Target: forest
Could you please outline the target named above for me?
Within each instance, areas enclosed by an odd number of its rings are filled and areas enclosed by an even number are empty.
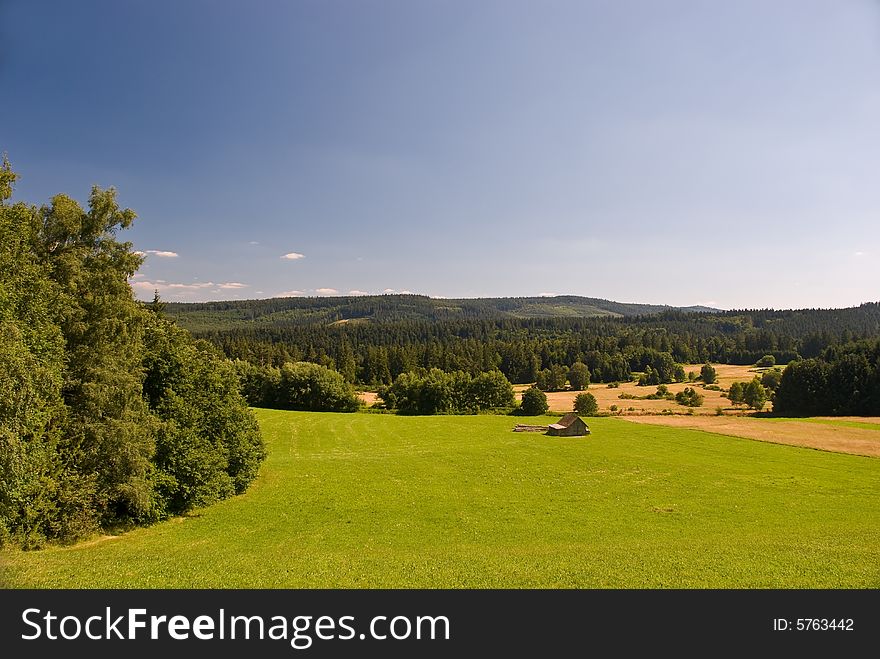
[[[10,543],[33,549],[52,539],[71,541],[95,532],[145,524],[245,491],[266,454],[257,423],[241,394],[235,368],[214,345],[196,339],[165,317],[162,303],[144,304],[135,300],[128,280],[143,262],[130,243],[118,241],[117,234],[132,224],[136,213],[118,206],[115,189],[92,188],[86,210],[69,196],[59,194],[42,206],[10,202],[16,175],[6,159],[0,169],[0,545]]]
[[[769,354],[779,363],[822,357],[829,348],[880,337],[880,304],[873,302],[847,309],[755,310],[718,312],[670,310],[626,316],[517,318],[498,311],[504,301],[476,301],[481,314],[471,318],[429,320],[405,316],[418,296],[382,296],[382,311],[360,319],[338,318],[341,309],[351,311],[350,303],[336,299],[277,300],[280,309],[286,304],[323,309],[326,322],[314,322],[276,311],[249,322],[240,321],[250,307],[263,308],[268,301],[169,305],[169,315],[195,334],[219,347],[228,357],[258,365],[279,367],[288,362],[308,361],[336,369],[347,381],[365,386],[390,384],[402,373],[436,368],[446,372],[465,371],[473,376],[498,369],[513,383],[536,382],[541,372],[559,365],[569,368],[580,361],[588,367],[591,382],[625,381],[649,368],[666,372],[678,364],[711,363],[752,364]],[[377,309],[375,300],[364,300],[363,307]],[[234,310],[234,317],[227,316],[226,304]],[[192,312],[199,320],[193,325]]]

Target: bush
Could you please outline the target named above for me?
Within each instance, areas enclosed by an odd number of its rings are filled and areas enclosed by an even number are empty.
[[[683,391],[676,394],[674,399],[680,404],[689,407],[698,407],[702,405],[705,398],[692,387],[686,387]]]
[[[743,402],[751,408],[760,411],[764,406],[767,400],[767,393],[760,381],[758,377],[756,377],[746,385],[743,390]]]
[[[515,405],[515,396],[511,384],[499,370],[483,373],[473,378],[468,373],[461,371],[446,373],[438,369],[432,369],[427,372],[413,372],[400,374],[391,386],[380,388],[378,394],[388,409],[395,409],[404,414],[473,413],[492,409],[509,408]]]
[[[763,372],[761,376],[761,384],[770,391],[775,391],[778,387],[782,377],[782,370],[778,368],[774,367]]]
[[[277,401],[280,409],[316,411],[354,412],[359,408],[360,402],[350,384],[346,382],[343,376],[337,372],[320,365],[307,362],[286,363],[281,369]]]
[[[732,404],[735,406],[743,403],[744,384],[741,382],[735,382],[731,384],[728,393],[728,397]]]
[[[756,364],[756,366],[761,367],[772,367],[776,365],[776,360],[773,355],[767,354],[760,358]]]
[[[701,367],[700,376],[705,384],[712,384],[716,382],[717,373],[714,367],[707,363]]]
[[[589,393],[582,393],[577,395],[574,401],[574,411],[582,415],[590,416],[595,415],[598,411],[598,405],[595,397]]]
[[[547,412],[548,408],[547,398],[545,393],[536,387],[531,387],[524,391],[522,397],[522,401],[520,409],[523,415],[534,416],[543,414]]]

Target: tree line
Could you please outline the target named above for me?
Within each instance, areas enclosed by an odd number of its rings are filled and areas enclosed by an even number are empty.
[[[789,364],[782,373],[774,397],[774,412],[785,415],[801,416],[814,415],[880,416],[880,340],[873,339],[828,347],[818,358],[797,361]]]
[[[421,320],[364,321],[334,324],[284,322],[279,324],[243,323],[232,326],[222,319],[214,326],[204,325],[194,333],[218,346],[228,357],[280,368],[284,363],[305,361],[320,364],[340,372],[347,381],[366,386],[390,385],[400,374],[420,369],[476,374],[498,370],[513,383],[531,383],[555,367],[571,368],[580,363],[589,369],[591,382],[628,381],[634,372],[659,371],[657,376],[646,375],[646,385],[676,380],[666,372],[677,364],[696,363],[753,364],[767,354],[780,363],[820,356],[827,348],[877,336],[880,331],[880,304],[870,303],[831,314],[827,310],[729,312],[718,314],[672,312],[623,318],[481,318],[427,321]]]
[[[135,301],[128,281],[143,261],[130,244],[115,237],[136,219],[133,211],[119,207],[114,189],[92,188],[87,210],[64,194],[41,206],[10,202],[16,175],[5,158],[0,171],[0,544],[11,542],[33,548],[50,539],[73,540],[98,530],[149,523],[243,491],[253,479],[266,452],[256,423],[239,391],[235,368],[213,344],[196,339],[164,317],[161,304],[145,305]]]

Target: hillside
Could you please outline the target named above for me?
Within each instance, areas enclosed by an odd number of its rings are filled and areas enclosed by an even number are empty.
[[[440,299],[417,295],[378,295],[370,296],[311,297],[193,303],[167,303],[167,313],[182,326],[193,331],[225,329],[244,324],[272,326],[345,323],[354,322],[427,321],[466,319],[472,320],[497,319],[624,317],[659,313],[672,310],[710,312],[715,310],[705,307],[678,308],[665,305],[623,303],[602,299],[573,296],[454,299]]]

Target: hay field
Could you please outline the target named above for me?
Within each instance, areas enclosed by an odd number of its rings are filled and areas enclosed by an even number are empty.
[[[627,416],[626,420],[638,423],[678,428],[685,428],[773,443],[867,456],[880,457],[880,426],[856,421],[819,419],[759,418],[744,416],[681,416],[657,415],[653,416]]]
[[[665,410],[683,414],[692,409],[694,415],[715,415],[717,407],[723,407],[726,413],[735,414],[742,412],[742,408],[736,410],[722,392],[702,388],[702,383],[675,383],[667,385],[668,390],[674,394],[689,386],[695,387],[704,397],[703,405],[697,408],[689,408],[681,405],[672,400],[649,400],[619,399],[620,394],[630,394],[638,397],[656,392],[656,386],[639,386],[634,382],[623,382],[616,388],[609,388],[605,383],[592,383],[587,390],[596,397],[600,412],[609,412],[612,405],[616,405],[621,415],[660,414]],[[726,390],[734,381],[748,381],[765,370],[750,366],[728,365],[714,365],[717,375],[716,385]],[[574,398],[581,392],[571,391],[547,393],[548,403],[551,410],[561,412],[572,411]],[[703,364],[691,365],[683,365],[686,373],[692,371],[698,374]],[[529,385],[515,385],[518,399]]]

